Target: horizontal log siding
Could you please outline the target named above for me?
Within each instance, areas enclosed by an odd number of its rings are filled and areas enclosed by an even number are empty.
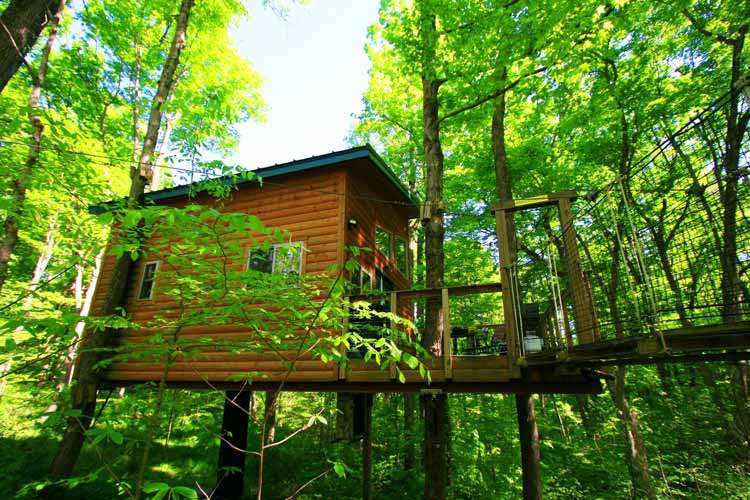
[[[368,168],[362,163],[348,170],[346,178],[347,183],[345,213],[345,220],[355,219],[358,223],[354,229],[346,229],[345,238],[347,246],[368,247],[372,251],[362,252],[354,259],[372,276],[374,284],[376,267],[385,273],[393,282],[396,290],[410,289],[411,285],[410,277],[397,270],[396,265],[376,248],[375,235],[375,228],[380,227],[408,241],[408,222],[412,209],[405,205],[405,199],[380,172]],[[390,381],[395,375],[395,371],[387,369],[383,370],[373,361],[367,362],[356,360],[351,360],[350,370],[341,374],[344,379],[354,382]],[[401,317],[412,318],[411,301],[400,301],[398,309]],[[444,380],[442,373],[434,372],[433,380]]]
[[[278,228],[291,232],[291,241],[302,241],[307,250],[303,257],[303,273],[320,274],[331,266],[343,263],[344,209],[344,198],[346,179],[344,167],[331,167],[271,179],[261,185],[242,186],[220,210],[227,212],[242,212],[258,216],[267,227]],[[330,381],[338,379],[338,365],[311,359],[306,353],[297,361],[293,370],[289,371],[279,358],[279,354],[246,353],[234,354],[202,343],[203,354],[193,358],[176,362],[169,372],[168,381],[178,382],[223,381],[235,373],[261,372],[268,377],[256,379],[265,381]],[[145,255],[132,268],[125,307],[133,320],[144,325],[158,313],[176,308],[176,302],[159,291],[160,281],[157,273],[153,300],[136,300],[145,263],[152,259]],[[138,362],[134,360],[112,364],[105,372],[104,377],[112,382],[152,381],[160,378],[163,365],[158,362]],[[186,327],[179,335],[181,340],[193,341],[199,346],[201,339],[210,338],[220,343],[247,340],[252,331],[232,325]],[[107,255],[92,306],[92,311],[101,311],[115,261],[115,256]],[[148,342],[151,333],[144,328],[120,333],[120,340],[144,344]],[[190,202],[210,205],[214,201],[203,193]],[[237,235],[238,239],[248,248],[252,242],[252,235]],[[294,359],[297,354],[295,350],[280,353],[284,359]],[[186,206],[188,199],[170,200],[172,206]],[[245,269],[245,261],[233,264],[234,270]],[[159,269],[164,269],[169,265],[162,261]]]

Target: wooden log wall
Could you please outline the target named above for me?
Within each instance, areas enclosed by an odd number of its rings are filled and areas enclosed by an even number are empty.
[[[362,165],[358,165],[347,172],[346,180],[345,221],[356,220],[356,226],[345,225],[344,239],[348,247],[368,248],[371,250],[361,252],[355,259],[372,277],[375,286],[376,269],[380,269],[393,283],[396,290],[410,289],[411,283],[409,272],[404,273],[397,269],[396,260],[378,250],[375,238],[376,228],[381,228],[408,242],[408,218],[416,216],[403,203],[403,199],[392,185],[378,172],[376,177],[371,170]],[[383,370],[374,362],[365,362],[361,360],[351,360],[348,373],[341,373],[339,378],[357,382],[371,381],[386,382],[397,377],[395,370]],[[413,318],[412,301],[401,300],[395,311],[402,317]],[[407,268],[411,269],[412,262],[408,261]],[[345,258],[354,258],[348,252]]]
[[[278,227],[290,233],[287,241],[302,242],[306,251],[302,257],[302,273],[321,274],[332,265],[340,262],[342,240],[345,170],[340,167],[330,167],[268,179],[261,187],[256,183],[241,186],[221,208],[205,193],[190,201],[186,197],[168,201],[171,206],[181,207],[190,202],[215,207],[223,212],[238,212],[256,215],[267,227]],[[294,341],[286,351],[233,353],[246,341],[253,351],[258,349],[256,342],[249,342],[254,332],[244,326],[223,325],[194,325],[183,328],[178,335],[184,351],[192,345],[202,351],[201,355],[181,356],[170,366],[168,381],[181,382],[222,381],[233,375],[256,372],[260,381],[334,381],[338,375],[337,365],[314,359],[307,353],[300,354]],[[162,331],[150,324],[158,316],[175,317],[178,304],[162,291],[170,284],[163,278],[171,266],[162,259],[157,273],[153,298],[149,300],[137,299],[144,267],[152,258],[146,253],[135,265],[131,275],[125,308],[131,319],[145,327],[120,332],[118,344],[138,343],[144,353],[157,332],[169,336],[169,328]],[[147,359],[143,361],[128,361],[111,365],[104,376],[111,381],[138,381],[159,380],[165,365],[158,359]],[[115,257],[108,254],[94,299],[93,310],[100,312],[111,277]],[[245,248],[243,258],[229,266],[232,271],[246,270],[248,251],[259,234],[233,235]],[[157,243],[157,235],[145,243],[145,247]],[[294,362],[294,371],[289,370],[290,362]]]

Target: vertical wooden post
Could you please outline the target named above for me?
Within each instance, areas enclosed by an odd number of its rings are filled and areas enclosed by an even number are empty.
[[[245,461],[245,453],[241,451],[247,449],[247,443],[250,397],[250,391],[226,391],[225,396],[221,434],[222,438],[220,444],[217,477],[217,485],[213,497],[219,500],[240,500],[243,496]],[[225,469],[229,467],[238,469],[238,471],[228,473]]]
[[[558,201],[562,238],[565,251],[573,301],[574,317],[578,342],[581,344],[594,342],[596,336],[596,323],[593,316],[593,304],[587,291],[580,262],[580,258],[577,246],[576,233],[573,221],[570,199],[563,198]]]
[[[509,230],[508,217],[513,215],[507,214],[505,210],[499,208],[495,210],[496,226],[496,231],[499,251],[504,314],[505,336],[511,377],[520,378],[520,368],[516,363],[519,357],[519,353],[516,312],[514,308],[514,294],[511,276],[512,253],[511,244],[512,239]]]
[[[529,394],[515,394],[521,452],[523,493],[524,500],[542,500],[542,486],[540,464],[539,437],[534,408],[533,396]]]
[[[443,343],[444,371],[446,379],[452,379],[452,352],[451,329],[450,314],[449,293],[447,288],[442,288],[441,293],[441,297],[443,317]]]
[[[364,429],[362,443],[362,500],[370,500],[372,491],[371,486],[372,454],[372,418],[373,394],[364,394],[365,405],[364,414]]]

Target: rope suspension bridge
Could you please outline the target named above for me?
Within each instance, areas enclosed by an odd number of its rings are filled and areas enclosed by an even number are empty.
[[[504,289],[504,314],[509,355],[521,366],[557,365],[586,366],[722,359],[750,359],[750,140],[731,145],[725,139],[727,98],[718,101],[674,134],[670,134],[638,162],[623,159],[616,180],[581,197],[570,191],[496,205],[498,240]]]

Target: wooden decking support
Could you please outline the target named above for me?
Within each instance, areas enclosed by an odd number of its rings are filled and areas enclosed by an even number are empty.
[[[580,345],[569,348],[562,360],[555,351],[537,353],[527,357],[527,361],[530,366],[542,366],[546,365],[589,366],[641,364],[707,361],[712,360],[731,360],[750,359],[750,322],[729,325],[711,325],[668,330],[661,332],[667,349],[665,351],[659,338],[651,337],[630,337],[622,339],[615,339]]]

